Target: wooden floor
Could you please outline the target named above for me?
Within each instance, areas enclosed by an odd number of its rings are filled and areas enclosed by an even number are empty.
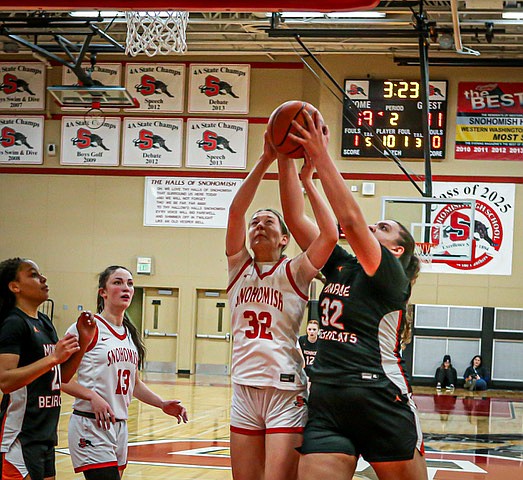
[[[165,399],[180,398],[189,411],[190,423],[179,425],[159,410],[133,400],[130,410],[129,429],[129,464],[125,472],[125,480],[166,479],[186,480],[190,479],[223,480],[232,478],[229,466],[229,412],[231,391],[229,377],[200,375],[182,378],[171,375],[148,373],[143,378],[150,387]],[[415,400],[419,410],[425,439],[426,456],[429,469],[429,480],[494,480],[523,480],[523,392],[493,391],[474,393],[458,389],[452,393],[442,392],[439,396],[434,388],[420,387],[414,390]],[[67,450],[67,425],[71,409],[72,399],[64,393],[59,433],[59,446],[57,454],[57,480],[66,480],[84,477],[74,474]],[[372,480],[377,478],[369,465],[360,459],[355,479]]]

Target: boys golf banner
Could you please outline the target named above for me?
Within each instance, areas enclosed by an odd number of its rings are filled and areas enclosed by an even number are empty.
[[[487,83],[471,82],[460,82],[458,88],[458,98],[456,128],[455,159],[522,161],[523,157],[523,83],[514,83],[492,82]]]

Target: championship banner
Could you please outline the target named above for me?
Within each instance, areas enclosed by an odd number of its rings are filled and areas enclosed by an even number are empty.
[[[143,64],[127,64],[126,71],[126,78],[125,87],[139,102],[141,106],[137,109],[133,109],[133,111],[145,111],[153,113],[162,113],[166,112],[175,113],[183,113],[184,109],[185,76],[186,68],[184,64],[155,64],[145,63]]]
[[[434,198],[476,199],[476,210],[474,216],[474,235],[471,260],[446,261],[441,257],[434,259],[428,271],[434,273],[488,274],[493,275],[511,275],[512,270],[515,188],[515,184],[475,183],[460,183],[434,182],[433,187],[433,194]],[[442,231],[444,235],[452,234],[453,225],[460,225],[464,228],[463,224],[452,220],[452,216],[464,215],[463,211],[442,208],[438,211],[432,211],[431,215],[434,223],[441,223],[444,227]]]
[[[521,161],[523,157],[523,83],[514,83],[492,82],[488,83],[468,82],[460,82],[458,88],[458,100],[456,126],[455,159],[485,160],[500,160]]]
[[[44,120],[44,116],[26,116],[22,117],[14,116],[0,116],[0,163],[13,164],[43,164],[43,158]]]
[[[0,110],[24,111],[31,110],[44,110],[46,97],[45,82],[46,67],[42,62],[20,63],[5,62],[7,63],[0,63]]]
[[[146,118],[130,117],[124,119],[123,128],[123,144],[122,165],[129,166],[156,167],[181,167],[183,120],[170,118]]]
[[[186,167],[222,169],[246,169],[247,158],[248,120],[203,119],[187,119]]]
[[[60,164],[65,165],[113,166],[117,166],[119,162],[120,150],[120,130],[121,122],[120,118],[111,117],[106,119],[101,127],[94,129],[90,128],[84,117],[71,117],[62,117],[61,153]]]
[[[249,114],[250,72],[250,65],[240,64],[191,64],[189,68],[189,92],[188,113],[243,114]]]
[[[216,178],[202,178],[182,177],[178,178],[166,177],[146,177],[145,182],[144,205],[144,226],[158,226],[204,228],[226,228],[229,207],[235,195],[243,180],[227,178],[220,179]]]

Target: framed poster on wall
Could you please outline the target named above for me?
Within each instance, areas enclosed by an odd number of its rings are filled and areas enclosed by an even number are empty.
[[[250,65],[242,64],[191,64],[189,68],[189,96],[188,113],[194,113],[237,114],[249,114],[250,82]]]

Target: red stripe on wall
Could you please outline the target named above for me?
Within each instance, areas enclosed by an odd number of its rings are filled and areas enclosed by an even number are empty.
[[[78,167],[32,167],[10,166],[0,166],[0,174],[56,175],[79,175],[102,176],[131,177],[186,177],[209,178],[245,178],[249,172],[225,171],[182,171],[153,169],[100,168]],[[432,181],[449,182],[463,182],[504,183],[523,184],[523,177],[511,176],[498,176],[478,175],[474,176],[444,175],[434,175]],[[358,173],[342,173],[343,179],[350,180],[392,181],[405,182],[410,181],[402,174]],[[264,175],[264,180],[278,180],[278,173],[268,173]],[[420,182],[425,177],[420,176]]]

